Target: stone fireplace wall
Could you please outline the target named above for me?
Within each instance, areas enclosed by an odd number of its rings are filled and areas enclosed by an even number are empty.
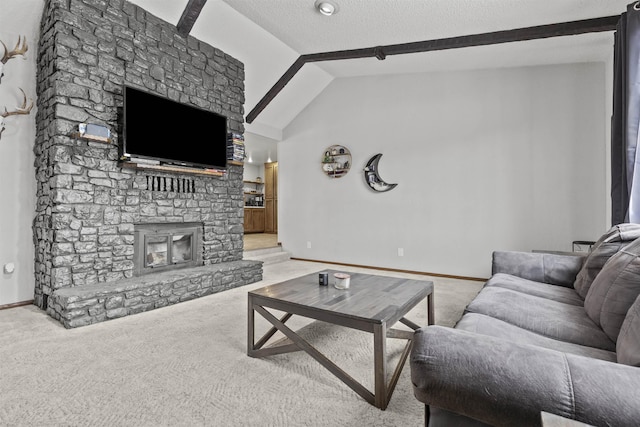
[[[176,302],[262,279],[262,268],[243,260],[243,204],[242,165],[231,166],[223,176],[205,176],[180,173],[152,172],[122,167],[118,162],[119,114],[123,106],[123,85],[133,85],[166,97],[225,115],[229,118],[229,131],[243,133],[244,65],[221,51],[194,38],[180,36],[174,27],[125,0],[47,0],[42,18],[37,77],[38,99],[36,153],[37,204],[34,224],[36,276],[35,303],[60,320],[82,317],[76,326],[128,314],[125,309],[126,295],[113,299],[117,289],[141,288],[133,276],[134,223],[203,222],[203,268],[217,266],[217,271],[225,271],[226,277],[214,280],[209,288],[196,290],[192,286],[168,301]],[[89,141],[74,137],[78,124],[85,122],[106,125],[111,131],[111,144]],[[64,294],[65,301],[76,301],[74,288],[92,301],[83,313],[69,314],[78,307],[51,306],[56,292]],[[167,304],[167,278],[162,278],[165,299],[158,303],[147,297],[144,306],[132,311],[140,311]],[[192,183],[181,191],[158,184],[173,179]],[[181,272],[181,280],[188,280],[189,273]],[[198,271],[194,276],[201,277],[208,272]],[[225,285],[216,287],[216,280]]]

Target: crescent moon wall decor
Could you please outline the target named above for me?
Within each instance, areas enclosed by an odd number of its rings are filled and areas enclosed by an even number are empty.
[[[370,187],[375,191],[379,192],[383,192],[388,191],[396,187],[399,184],[389,184],[380,178],[378,171],[378,163],[383,154],[379,153],[371,158],[364,169],[364,174],[365,180]]]

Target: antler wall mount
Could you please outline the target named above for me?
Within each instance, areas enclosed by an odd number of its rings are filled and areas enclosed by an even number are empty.
[[[4,50],[4,54],[0,60],[0,84],[3,74],[3,70],[4,66],[9,60],[21,55],[23,59],[27,59],[24,56],[28,49],[28,45],[25,37],[18,36],[18,41],[14,49],[10,50],[7,47],[1,40],[0,44],[2,44]]]
[[[5,106],[4,112],[0,113],[0,138],[5,127],[4,119],[9,116],[16,115],[28,115],[33,107],[33,99],[27,107],[27,98],[25,93],[20,87],[19,89],[22,93],[23,97],[23,101],[21,105],[16,107],[16,109],[9,112]]]
[[[4,65],[10,60],[16,57],[20,56],[24,59],[26,59],[24,55],[28,50],[28,46],[26,37],[18,36],[18,40],[15,46],[12,50],[8,49],[4,42],[0,41],[3,48],[3,54],[0,60],[0,83],[2,82],[2,78],[4,74]],[[0,139],[5,128],[5,118],[14,115],[28,115],[33,107],[33,100],[30,101],[28,106],[27,97],[23,89],[19,88],[23,96],[23,102],[13,110],[10,111],[4,106],[4,112],[0,112]]]

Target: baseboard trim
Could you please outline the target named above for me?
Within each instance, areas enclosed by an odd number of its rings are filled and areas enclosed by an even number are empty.
[[[0,310],[8,309],[22,306],[31,305],[34,303],[34,300],[29,300],[25,301],[8,304],[0,305]]]
[[[488,280],[488,278],[483,278],[463,276],[452,275],[428,272],[409,270],[389,268],[363,265],[328,261],[310,259],[291,257],[290,260],[297,260],[311,262],[333,264],[346,266],[360,268],[365,268],[379,270],[421,275],[446,278],[465,280],[477,281],[484,282]]]

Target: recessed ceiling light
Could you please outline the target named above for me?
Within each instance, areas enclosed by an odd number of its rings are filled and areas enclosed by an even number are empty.
[[[339,9],[337,4],[333,2],[324,0],[316,0],[315,4],[314,5],[318,11],[322,14],[326,16],[330,16],[338,12]]]

